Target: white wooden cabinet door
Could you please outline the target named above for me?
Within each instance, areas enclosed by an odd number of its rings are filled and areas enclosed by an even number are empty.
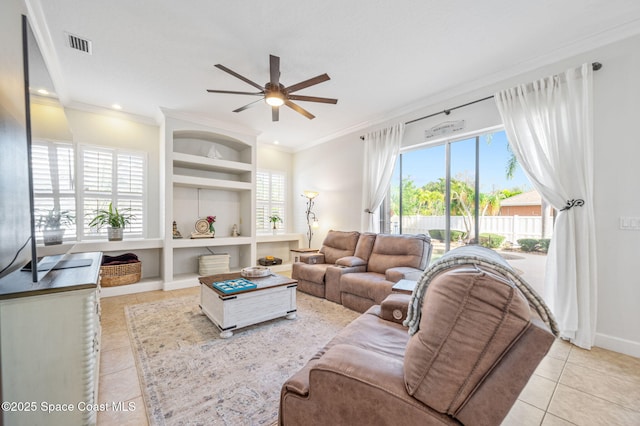
[[[96,423],[96,413],[94,407],[97,397],[100,328],[97,289],[79,290],[4,300],[0,301],[0,333],[2,368],[3,400],[16,405],[3,410],[5,425],[91,425]]]

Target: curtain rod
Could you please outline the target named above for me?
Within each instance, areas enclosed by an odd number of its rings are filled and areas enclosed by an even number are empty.
[[[451,111],[471,105],[490,99],[494,98],[494,95],[492,95],[479,99],[460,105],[438,112],[434,113],[421,117],[405,122],[405,126],[406,125],[442,114],[449,115]],[[602,67],[602,63],[598,62],[593,62],[592,67],[593,71],[599,71]],[[360,140],[365,140],[365,136],[360,136]]]

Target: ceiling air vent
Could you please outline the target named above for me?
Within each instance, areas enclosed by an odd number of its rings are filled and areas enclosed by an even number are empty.
[[[68,46],[73,49],[86,53],[91,54],[92,52],[92,44],[90,40],[87,40],[72,34],[66,33],[67,37]]]

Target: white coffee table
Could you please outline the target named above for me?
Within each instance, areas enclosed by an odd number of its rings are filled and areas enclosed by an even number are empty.
[[[296,295],[297,281],[281,275],[272,274],[266,277],[247,279],[257,284],[257,288],[229,294],[225,294],[212,286],[213,283],[241,277],[241,273],[227,273],[198,278],[201,284],[201,310],[220,330],[220,338],[228,338],[232,336],[234,330],[280,317],[291,319],[296,318]]]

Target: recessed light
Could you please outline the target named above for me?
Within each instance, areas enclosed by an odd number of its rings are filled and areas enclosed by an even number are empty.
[[[121,108],[123,107],[118,104],[113,104],[112,107],[114,109],[119,110],[123,109]]]
[[[37,92],[42,95],[47,95],[50,93],[47,90],[43,89],[38,89]]]
[[[277,145],[281,142],[277,141],[279,140],[275,140],[273,143]]]

